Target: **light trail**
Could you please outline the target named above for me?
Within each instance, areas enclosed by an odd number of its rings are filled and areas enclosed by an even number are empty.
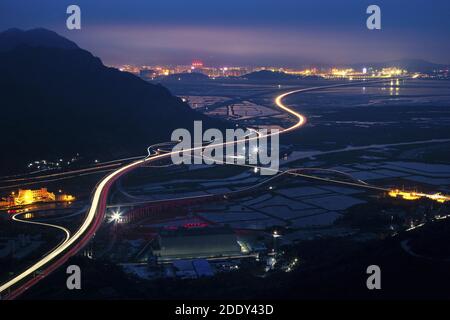
[[[79,177],[97,174],[107,172],[114,170],[114,168],[110,168],[112,169],[107,169],[96,171],[81,173],[78,174],[73,176],[65,176],[57,178],[35,181],[28,182],[12,185],[5,186],[1,186],[0,189],[1,190],[5,189],[18,188],[31,185],[40,184],[58,181],[71,179]]]
[[[93,167],[75,170],[56,173],[38,176],[22,178],[13,179],[5,180],[0,181],[0,183],[15,182],[25,181],[32,180],[37,180],[50,178],[68,175],[75,174],[83,173],[91,171],[101,170],[102,169],[116,167],[122,164],[120,163],[115,163],[117,164],[100,165]],[[8,186],[4,187],[1,188],[7,188]],[[33,182],[36,183],[38,182]]]
[[[48,223],[33,221],[23,220],[17,217],[24,213],[17,213],[12,216],[12,220],[22,223],[24,223],[36,225],[58,229],[64,232],[65,236],[63,240],[60,242],[56,248],[50,251],[45,255],[43,259],[55,252],[58,248],[62,248],[66,245],[70,238],[70,231],[66,228],[61,226]],[[12,284],[17,281],[12,281],[16,278],[18,282],[19,281],[31,273],[39,269],[32,270],[34,271],[28,272],[29,268],[12,280],[4,284],[5,285],[0,286],[0,293],[10,288]]]
[[[53,169],[39,170],[35,171],[26,173],[22,173],[14,175],[4,176],[0,177],[0,183],[10,182],[27,181],[25,180],[41,179],[56,176],[62,175],[66,175],[101,169],[107,167],[112,167],[122,165],[118,162],[124,162],[143,158],[143,156],[134,156],[125,158],[117,159],[101,162],[92,166],[86,167],[87,168],[78,169],[56,173],[50,173],[45,175],[37,176],[32,176],[32,175],[52,170]]]
[[[57,225],[46,223],[34,221],[24,220],[16,217],[18,216],[27,213],[17,213],[12,216],[12,220],[23,223],[25,223],[43,226],[47,227],[56,228],[63,231],[65,234],[65,239],[58,245],[60,246],[67,242],[70,237],[70,232],[67,228]],[[1,289],[0,291],[1,293]]]
[[[353,178],[350,174],[340,171],[331,169],[313,168],[296,168],[288,169],[284,171],[277,169],[267,168],[263,168],[267,171],[272,171],[276,175],[269,178],[256,185],[264,184],[273,179],[277,178],[282,175],[290,175],[331,183],[341,184],[351,186],[362,188],[370,189],[380,191],[388,192],[392,189],[371,185],[364,181]],[[309,171],[307,170],[328,172],[337,173],[343,175],[358,182],[345,181],[327,178],[324,178],[312,175],[300,173],[296,171]],[[229,163],[225,161],[221,161],[215,160],[218,164],[234,165],[242,167],[255,168],[259,169],[261,166],[247,164],[243,164]],[[247,190],[245,189],[239,190],[240,191]],[[214,160],[213,159],[208,157],[209,159]],[[249,188],[253,188],[253,186]]]

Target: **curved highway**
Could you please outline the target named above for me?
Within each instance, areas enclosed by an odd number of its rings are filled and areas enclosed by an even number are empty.
[[[18,216],[24,214],[22,213],[17,213],[12,216],[12,220],[23,223],[38,225],[48,227],[59,229],[65,233],[65,237],[63,241],[59,244],[59,246],[62,245],[67,242],[70,237],[70,232],[68,229],[61,226],[47,223],[34,221],[24,220],[18,218]]]

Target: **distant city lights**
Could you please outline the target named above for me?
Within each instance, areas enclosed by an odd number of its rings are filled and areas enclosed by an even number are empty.
[[[340,79],[359,80],[379,78],[389,78],[397,76],[408,76],[408,71],[398,67],[382,68],[378,69],[371,67],[364,67],[358,71],[351,68],[341,68],[337,67],[327,68],[301,68],[297,69],[291,68],[267,67],[221,66],[207,66],[200,60],[195,60],[189,65],[166,66],[164,65],[148,66],[146,65],[142,66],[124,65],[119,67],[119,70],[136,74],[145,79],[154,79],[158,77],[184,73],[201,73],[212,79],[223,77],[237,77],[254,72],[263,71],[281,72],[287,74],[306,77],[311,76],[320,77],[326,79]],[[417,73],[410,76],[415,78],[422,75]],[[280,84],[277,88],[281,88]]]

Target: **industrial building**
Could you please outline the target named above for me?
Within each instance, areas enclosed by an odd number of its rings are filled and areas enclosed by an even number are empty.
[[[75,201],[75,197],[71,195],[67,194],[63,194],[61,191],[57,194],[49,192],[47,188],[41,188],[33,190],[29,189],[19,189],[18,193],[13,192],[6,198],[0,199],[0,208],[6,208],[16,206],[21,206],[28,205],[36,203],[49,202],[70,202]]]
[[[175,230],[162,230],[158,237],[158,246],[153,251],[153,255],[155,256],[158,263],[164,263],[171,262],[175,260],[186,259],[202,259],[225,258],[234,258],[250,254],[238,243],[236,235],[231,228],[223,227],[207,227],[205,228],[182,228]]]

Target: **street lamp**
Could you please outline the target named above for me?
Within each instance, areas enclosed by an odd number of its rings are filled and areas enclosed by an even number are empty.
[[[114,222],[119,223],[122,218],[122,213],[120,211],[116,211],[112,213],[110,218],[110,222]]]

